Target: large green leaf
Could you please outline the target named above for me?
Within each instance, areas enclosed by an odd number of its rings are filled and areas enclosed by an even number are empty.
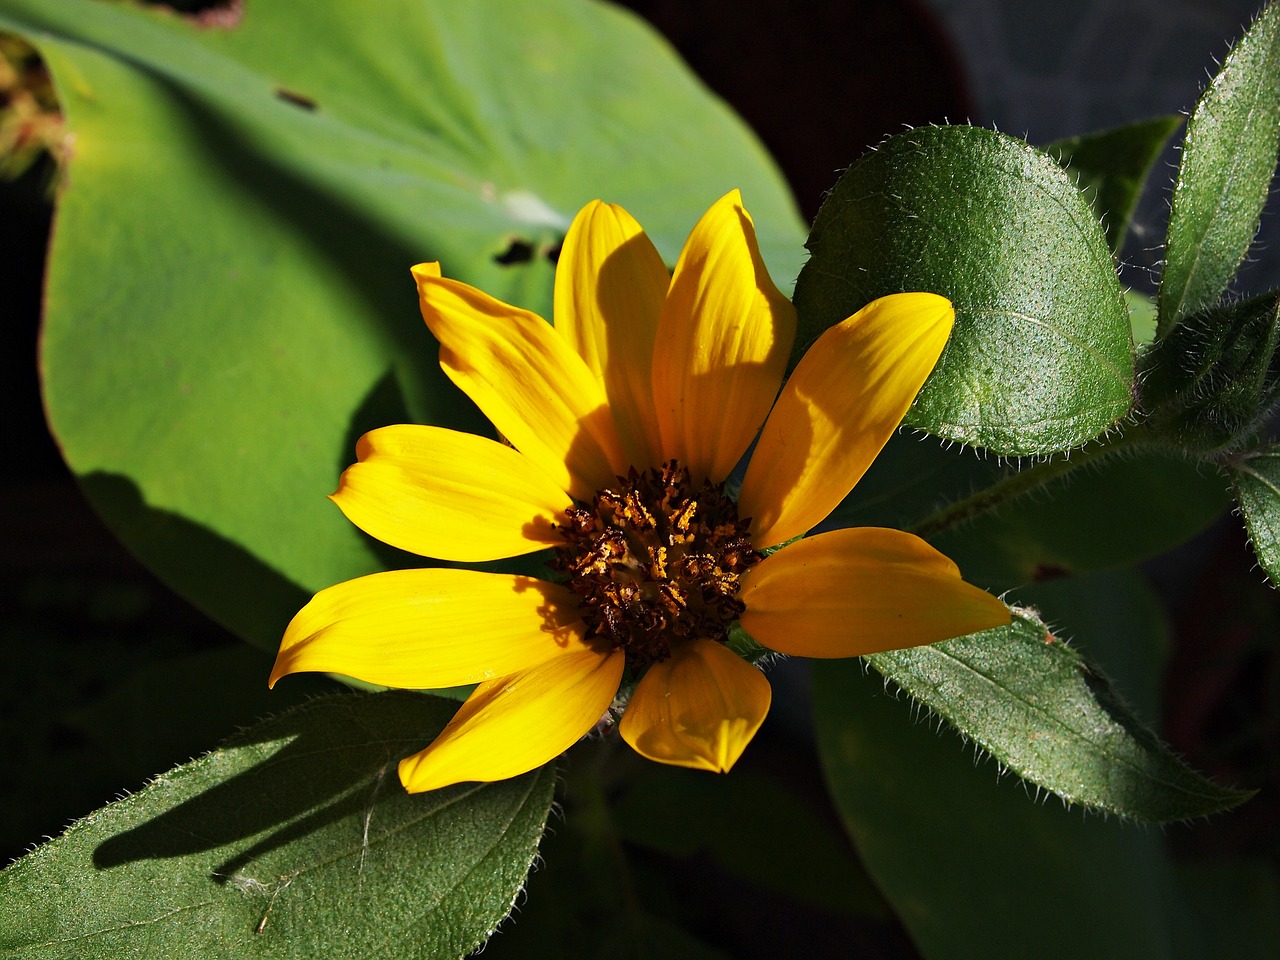
[[[1159,332],[1162,336],[1188,315],[1214,304],[1225,291],[1255,237],[1276,165],[1280,138],[1280,4],[1270,3],[1228,56],[1189,119],[1173,198],[1166,244],[1166,261],[1161,279]]]
[[[83,0],[0,0],[0,25],[35,42],[52,70],[75,147],[60,197],[48,276],[43,355],[47,409],[64,453],[109,525],[172,584],[241,633],[268,647],[309,591],[404,560],[367,541],[326,500],[363,429],[408,419],[474,429],[487,427],[436,367],[436,345],[421,322],[408,267],[437,258],[445,271],[504,299],[547,310],[554,249],[576,209],[596,195],[623,204],[645,225],[669,261],[702,211],[726,191],[739,186],[759,228],[765,255],[782,285],[798,270],[803,233],[787,190],[758,142],[673,56],[665,44],[629,14],[586,1],[434,3],[255,0],[232,28],[200,27],[172,13]]]
[[[946,438],[1008,454],[1040,454],[1076,446],[1104,432],[1127,413],[1133,400],[1133,353],[1126,307],[1109,250],[1095,215],[1064,171],[1043,153],[1011,137],[971,127],[931,127],[898,134],[851,166],[825,201],[808,240],[811,256],[797,281],[796,302],[801,324],[800,348],[868,302],[889,293],[916,290],[936,292],[952,299],[957,313],[956,330],[907,419],[909,423]]]
[[[1144,185],[1152,168],[1170,138],[1183,122],[1182,116],[1168,116],[1141,121],[1116,128],[1056,141],[1047,147],[1047,152],[1077,178],[1077,185],[1085,195],[1103,224],[1109,245],[1114,254],[1119,255]]]
[[[221,749],[159,777],[149,787],[90,816],[0,873],[0,955],[24,958],[213,958],[300,957],[365,958],[383,954],[388,944],[400,944],[406,957],[457,958],[478,946],[509,911],[535,854],[550,808],[555,776],[551,766],[496,784],[465,784],[424,795],[408,796],[396,780],[396,761],[429,741],[448,719],[454,705],[430,696],[390,693],[375,696],[345,695],[320,699],[251,729]]]
[[[1226,809],[1245,800],[1250,794],[1218,786],[1190,769],[1140,723],[1108,683],[1078,653],[1050,632],[1033,611],[1021,610],[1011,625],[923,647],[874,654],[866,658],[877,670],[1023,778],[1072,802],[1128,817],[1159,822],[1185,819]]]
[[[1228,462],[1228,469],[1250,539],[1261,566],[1273,585],[1280,584],[1280,449],[1272,447]]]
[[[1093,960],[1164,960],[1176,955],[1169,900],[1172,883],[1159,832],[1065,810],[1053,798],[1039,802],[1016,778],[1001,778],[994,763],[976,763],[958,739],[926,721],[912,722],[912,710],[853,662],[832,661],[814,665],[814,695],[818,741],[833,797],[864,862],[927,960],[976,960],[995,957],[1089,958]]]

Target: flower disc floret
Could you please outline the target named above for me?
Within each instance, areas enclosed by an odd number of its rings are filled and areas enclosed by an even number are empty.
[[[704,482],[699,490],[691,489],[689,470],[675,460],[640,473],[633,468],[613,486],[598,492],[591,505],[567,508],[559,531],[567,543],[558,549],[552,567],[566,575],[569,588],[581,598],[580,609],[589,640],[603,644],[606,649],[623,649],[633,675],[672,656],[672,645],[702,638],[722,641],[745,608],[738,595],[740,577],[763,557],[750,544],[747,521],[738,518],[736,503],[725,495],[723,483]]]

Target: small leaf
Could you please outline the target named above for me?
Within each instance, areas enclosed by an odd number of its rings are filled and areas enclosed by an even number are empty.
[[[829,195],[816,220],[808,244],[811,254],[796,285],[796,304],[800,319],[799,352],[827,328],[879,296],[901,291],[929,291],[949,297],[956,306],[957,322],[948,345],[906,421],[941,437],[1014,455],[1045,453],[1076,446],[1107,430],[1128,412],[1132,403],[1133,357],[1127,310],[1109,249],[1094,214],[1064,171],[1043,153],[1018,140],[991,131],[959,126],[922,128],[896,135],[851,166]]]
[[[1225,60],[1222,67],[1200,98],[1188,122],[1172,204],[1166,244],[1166,262],[1161,279],[1159,334],[1164,336],[1185,317],[1215,303],[1227,289],[1256,234],[1275,168],[1280,140],[1280,5],[1270,2]]]
[[[1242,803],[1251,794],[1221,787],[1188,768],[1133,716],[1110,687],[1075,651],[1056,638],[1031,611],[1017,611],[1012,625],[928,646],[867,656],[872,666],[1020,776],[1070,802],[1137,819],[1164,822],[1205,815]]]
[[[1183,117],[1165,116],[1125,125],[1121,127],[1057,141],[1047,147],[1047,152],[1077,178],[1077,185],[1089,200],[1096,214],[1103,223],[1110,248],[1114,254],[1119,254],[1143,188],[1152,168],[1172,134],[1182,125]]]
[[[389,693],[325,697],[261,724],[214,752],[164,774],[144,790],[94,813],[0,873],[0,955],[55,960],[90,958],[324,957],[357,960],[384,955],[390,943],[410,944],[416,957],[458,958],[481,944],[508,912],[529,868],[548,816],[555,776],[550,766],[502,783],[461,785],[419,796],[406,794],[397,780],[396,761],[428,742],[452,714],[453,704],[423,695]]]
[[[1272,447],[1228,462],[1228,469],[1251,542],[1260,564],[1273,585],[1280,584],[1280,448]]]

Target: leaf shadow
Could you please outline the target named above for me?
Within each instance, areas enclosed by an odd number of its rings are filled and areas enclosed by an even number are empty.
[[[104,840],[93,852],[94,866],[105,869],[136,861],[181,857],[257,839],[244,849],[236,850],[211,872],[218,883],[268,852],[298,840],[361,810],[371,809],[390,768],[401,756],[429,741],[446,723],[457,704],[435,697],[396,691],[379,694],[341,694],[318,699],[255,727],[229,742],[223,750],[249,750],[263,755],[254,765],[184,800],[147,821]],[[218,754],[196,763],[217,764]],[[173,785],[181,790],[181,774],[174,777]]]
[[[245,548],[202,525],[179,514],[147,505],[136,483],[129,477],[97,470],[79,478],[84,492],[117,536],[142,558],[167,584],[224,625],[262,649],[273,650],[285,625],[310,596],[309,592],[263,562]]]

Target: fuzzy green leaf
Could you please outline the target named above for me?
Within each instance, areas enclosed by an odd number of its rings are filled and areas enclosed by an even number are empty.
[[[1077,178],[1077,185],[1088,199],[1104,226],[1109,245],[1114,254],[1119,254],[1143,188],[1152,168],[1169,139],[1184,121],[1181,116],[1168,116],[1132,123],[1121,127],[1056,141],[1047,147],[1047,152]]]
[[[1221,787],[1191,770],[1134,717],[1109,684],[1075,651],[1053,635],[1032,611],[1017,611],[1012,625],[928,646],[875,654],[866,658],[872,666],[1020,776],[1070,802],[1141,820],[1164,822],[1206,815],[1242,803],[1250,794]]]
[[[1048,482],[1034,493],[1019,497],[939,533],[926,533],[940,511],[1016,475],[1019,466],[973,456],[972,452],[944,448],[932,439],[900,434],[893,437],[853,492],[826,521],[829,526],[886,526],[910,530],[919,526],[931,543],[958,563],[966,579],[997,592],[1037,580],[1122,566],[1165,552],[1192,537],[1230,507],[1226,482],[1215,469],[1159,452],[1119,455]],[[1044,468],[1023,463],[1023,470]]]
[[[405,956],[457,959],[481,944],[508,912],[526,876],[549,813],[555,776],[550,766],[509,781],[491,784],[466,784],[411,797],[397,780],[396,762],[429,741],[451,715],[454,704],[424,695],[390,693],[326,697],[256,726],[213,753],[164,774],[142,791],[102,809],[0,872],[0,955],[28,960],[89,960],[95,958],[353,958],[384,955],[389,944],[404,944]]]
[[[1198,102],[1188,122],[1172,204],[1159,302],[1159,333],[1163,336],[1188,315],[1213,305],[1227,289],[1256,234],[1280,150],[1280,4],[1270,3],[1228,56],[1219,71]]]
[[[423,260],[508,302],[548,312],[555,250],[575,211],[595,196],[624,204],[671,262],[701,212],[728,190],[741,188],[774,276],[784,288],[799,266],[804,232],[784,183],[757,140],[675,57],[661,39],[626,11],[582,0],[521,4],[490,0],[456,3],[253,0],[232,26],[200,25],[167,9],[83,0],[0,0],[0,27],[31,39],[49,63],[74,144],[49,261],[42,362],[47,410],[64,454],[110,527],[175,587],[241,634],[272,648],[292,613],[317,589],[383,568],[421,562],[370,542],[327,500],[362,431],[401,421],[484,431],[490,428],[438,368],[438,347],[423,324],[409,267]]]
[[[1242,515],[1259,563],[1274,586],[1280,583],[1280,448],[1273,447],[1229,461],[1228,468]]]
[[[990,131],[960,126],[923,128],[896,135],[852,165],[827,197],[807,242],[812,255],[797,281],[796,304],[800,319],[799,349],[873,299],[897,291],[930,291],[949,297],[955,305],[958,319],[949,343],[906,421],[944,438],[1016,455],[1045,453],[1076,446],[1106,431],[1129,411],[1133,398],[1133,352],[1127,310],[1109,249],[1095,215],[1064,171],[1043,153],[1018,140]]]

